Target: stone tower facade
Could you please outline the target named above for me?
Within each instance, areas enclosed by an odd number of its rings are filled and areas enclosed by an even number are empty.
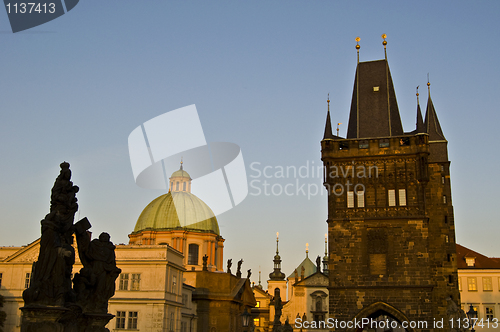
[[[328,111],[324,137],[321,143],[324,168],[324,184],[328,192],[329,297],[330,316],[344,322],[366,318],[403,322],[428,322],[406,327],[408,331],[434,331],[434,320],[444,320],[443,328],[447,328],[449,299],[459,305],[454,223],[446,139],[443,134],[430,95],[430,83],[425,122],[422,117],[417,95],[417,125],[414,131],[405,133],[402,126],[387,57],[383,60],[358,63],[355,78],[347,137],[343,138],[333,135]],[[338,325],[337,330],[357,330],[359,326]],[[365,325],[361,329],[371,328]]]

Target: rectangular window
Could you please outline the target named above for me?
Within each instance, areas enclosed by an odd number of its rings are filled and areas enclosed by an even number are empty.
[[[127,329],[137,329],[138,313],[139,312],[129,312],[128,323]]]
[[[259,308],[260,306],[260,301],[256,301],[256,306],[254,307]]]
[[[443,204],[446,204],[447,202],[447,200],[446,195],[444,195],[442,196]]]
[[[124,311],[117,311],[116,316],[116,329],[125,329],[125,325],[126,317],[125,318],[126,312]]]
[[[182,320],[181,325],[181,332],[187,332],[187,326],[186,322],[183,322]]]
[[[494,307],[492,306],[486,306],[485,308],[486,318],[489,319],[490,323],[495,317],[494,316]]]
[[[254,318],[254,326],[256,327],[260,327],[260,318]]]
[[[177,278],[174,274],[172,277],[172,292],[175,293],[177,292]]]
[[[131,285],[131,290],[139,290],[140,288],[140,278],[141,274],[132,274]]]
[[[26,273],[25,278],[25,287],[26,289],[29,288],[30,285],[31,273]]]
[[[468,286],[468,291],[477,291],[477,282],[476,277],[469,277],[467,278]]]
[[[348,191],[347,194],[347,207],[350,208],[354,208],[354,192],[352,191]]]
[[[483,291],[491,291],[493,290],[492,285],[492,278],[490,277],[483,277],[482,282],[483,280]]]
[[[388,190],[388,200],[389,206],[396,206],[395,190],[391,189],[392,190]]]
[[[406,206],[406,190],[404,189],[399,189],[399,205],[402,206]]]
[[[445,184],[445,178],[446,177],[442,176],[442,184]]]
[[[120,273],[119,286],[119,290],[128,290],[128,286],[129,274],[127,273],[122,273],[121,275]]]
[[[389,147],[390,145],[389,139],[380,139],[379,142],[379,147],[384,148]]]
[[[358,207],[362,208],[365,207],[364,192],[365,191],[359,191],[358,189],[357,194],[357,199]]]
[[[462,291],[461,281],[461,277],[458,277],[458,283],[459,291]]]

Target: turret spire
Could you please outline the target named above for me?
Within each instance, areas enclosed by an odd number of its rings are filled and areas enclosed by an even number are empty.
[[[428,89],[428,100],[425,118],[425,127],[426,131],[429,136],[429,142],[436,141],[447,141],[443,133],[432,101],[430,93],[430,82],[427,83]]]
[[[422,115],[421,110],[419,103],[419,95],[418,90],[419,86],[416,87],[417,107],[416,126],[416,133],[425,133],[425,127]]]
[[[328,93],[327,105],[328,103],[327,116],[324,135],[323,140],[328,139],[332,139],[334,138],[332,132],[331,122],[330,111],[329,102],[330,104],[329,95]]]

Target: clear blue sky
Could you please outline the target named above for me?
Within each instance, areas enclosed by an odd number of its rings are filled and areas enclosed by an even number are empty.
[[[500,256],[498,212],[499,156],[495,136],[499,121],[499,28],[500,1],[385,1],[158,1],[84,0],[67,14],[47,24],[16,34],[11,32],[6,13],[0,9],[0,223],[0,245],[24,245],[39,237],[39,222],[49,211],[50,190],[63,159],[71,163],[74,183],[79,186],[80,217],[87,216],[93,225],[94,236],[107,230],[115,243],[126,243],[142,209],[163,191],[142,189],[135,185],[128,156],[127,137],[134,128],[157,115],[195,103],[208,142],[232,142],[241,146],[249,177],[257,174],[249,166],[256,161],[262,167],[320,165],[320,145],[325,123],[327,94],[330,93],[332,122],[342,122],[340,134],[345,136],[356,62],[355,37],[361,36],[360,61],[383,59],[382,33],[387,33],[387,51],[404,128],[407,132],[415,128],[415,86],[420,85],[421,106],[425,109],[427,73],[430,74],[432,97],[445,135],[448,140],[457,242],[489,256]],[[245,260],[243,268],[253,270],[252,280],[256,281],[260,265],[264,281],[272,270],[276,231],[280,232],[280,248],[284,272],[289,275],[304,257],[305,243],[309,242],[311,259],[324,252],[324,234],[326,230],[326,196],[249,196],[240,205],[218,217],[222,237],[226,238],[225,259]],[[280,179],[270,178],[269,184],[296,184],[296,178]],[[321,186],[321,178],[300,179],[300,184]]]

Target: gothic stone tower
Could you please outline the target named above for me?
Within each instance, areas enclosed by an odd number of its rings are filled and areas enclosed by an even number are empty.
[[[443,320],[445,329],[449,318],[446,313],[450,298],[459,305],[454,223],[446,139],[443,134],[429,93],[425,121],[423,121],[417,96],[417,125],[414,131],[407,133],[403,132],[394,88],[386,56],[384,60],[357,63],[347,136],[345,139],[332,134],[329,109],[324,137],[321,142],[323,163],[325,167],[324,183],[328,193],[328,219],[330,316],[342,321],[366,318],[380,318],[399,321],[428,321],[428,326],[407,327],[408,331],[433,331],[433,320]]]

